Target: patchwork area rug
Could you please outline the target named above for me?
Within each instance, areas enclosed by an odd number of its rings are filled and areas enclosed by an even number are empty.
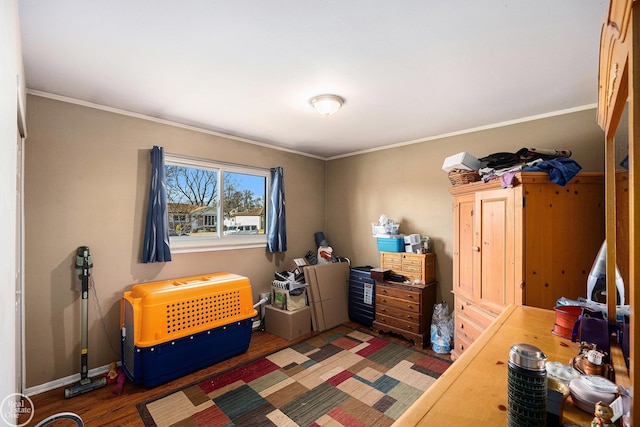
[[[303,342],[295,344],[272,354],[153,400],[137,405],[146,426],[221,426],[389,426],[447,369],[451,362],[344,326],[340,326]]]

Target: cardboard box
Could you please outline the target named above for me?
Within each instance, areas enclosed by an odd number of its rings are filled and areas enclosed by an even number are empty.
[[[311,307],[311,315],[313,331],[323,331],[349,321],[348,312],[349,270],[349,264],[341,261],[336,263],[322,264],[305,267],[305,279],[308,286],[309,303]]]
[[[469,153],[467,152],[462,152],[457,154],[447,157],[444,161],[442,168],[444,171],[449,172],[456,169],[469,170],[479,170],[481,165],[478,159]]]
[[[310,307],[307,306],[301,309],[293,311],[282,310],[267,304],[265,311],[265,331],[288,340],[293,340],[311,331],[311,324]]]

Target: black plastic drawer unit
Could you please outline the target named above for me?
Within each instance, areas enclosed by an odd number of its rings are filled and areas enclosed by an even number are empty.
[[[351,267],[349,282],[349,317],[351,321],[357,322],[366,326],[372,327],[375,316],[375,282],[370,276],[370,270],[374,267],[368,266]]]

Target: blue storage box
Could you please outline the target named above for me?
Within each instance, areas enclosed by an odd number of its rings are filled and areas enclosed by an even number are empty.
[[[388,238],[377,238],[378,246],[379,251],[390,252],[404,252],[404,236],[393,236]]]
[[[252,331],[252,319],[247,319],[202,332],[186,337],[148,347],[141,347],[127,348],[126,340],[121,340],[122,367],[128,378],[135,384],[141,384],[149,388],[154,387],[245,352],[248,350]]]

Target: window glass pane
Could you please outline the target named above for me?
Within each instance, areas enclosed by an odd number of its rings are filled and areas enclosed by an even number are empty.
[[[170,236],[193,236],[212,235],[217,233],[217,212],[219,201],[218,186],[218,171],[214,169],[181,166],[167,163],[165,167],[167,191],[167,205],[169,217]]]
[[[266,190],[267,180],[265,176],[234,172],[229,172],[225,171],[223,175],[224,188],[223,199],[224,235],[229,236],[233,236],[251,234],[265,234],[265,210]]]
[[[226,164],[206,159],[186,157],[168,154],[165,158],[165,167],[167,190],[167,203],[171,249],[180,253],[208,250],[225,250],[243,247],[260,247],[266,244],[265,226],[267,214],[265,209],[270,177],[268,169],[258,169],[247,166]]]

